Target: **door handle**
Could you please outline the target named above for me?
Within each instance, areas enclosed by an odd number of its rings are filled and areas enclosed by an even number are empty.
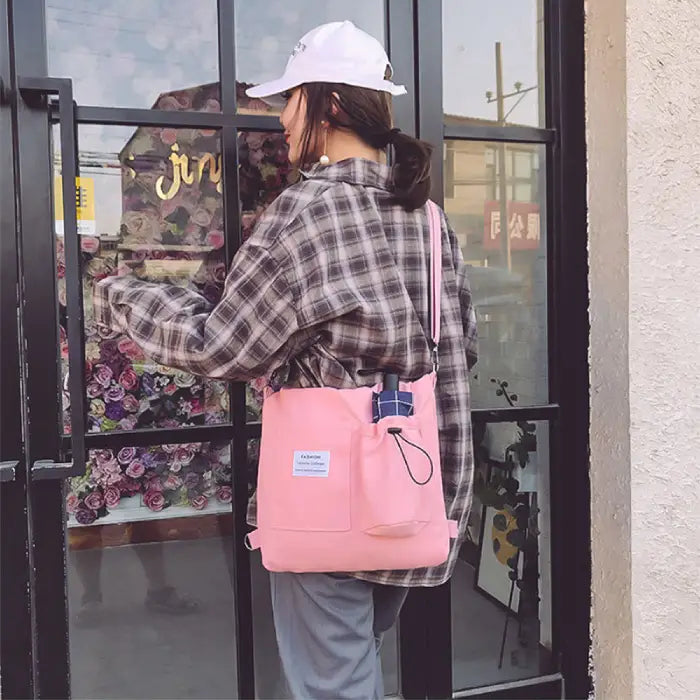
[[[16,474],[16,470],[19,466],[19,461],[2,461],[0,464],[0,482],[9,482],[14,481]]]
[[[54,95],[58,97],[58,116],[61,152],[62,195],[64,218],[64,237],[69,381],[71,440],[71,462],[43,459],[35,461],[32,466],[32,478],[37,479],[60,478],[84,475],[86,467],[85,431],[86,427],[86,404],[83,382],[85,374],[82,285],[80,265],[81,255],[77,224],[77,213],[75,184],[78,170],[75,107],[71,80],[66,78],[34,78],[20,77],[17,82],[19,93],[23,100],[28,101],[33,97]]]

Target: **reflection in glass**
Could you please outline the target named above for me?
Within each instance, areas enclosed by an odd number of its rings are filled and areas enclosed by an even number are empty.
[[[446,125],[463,125],[493,123],[543,126],[545,117],[544,60],[544,0],[503,0],[497,3],[485,3],[478,0],[443,0],[443,105]],[[496,51],[496,42],[501,44],[500,77]]]
[[[549,490],[549,426],[546,422],[476,424],[474,432],[475,460],[474,500],[467,531],[467,539],[462,548],[451,585],[452,605],[453,683],[456,690],[531,677],[550,672],[552,663],[551,589]]]
[[[231,486],[230,448],[228,444],[198,443],[90,451],[87,475],[69,480],[66,502],[68,516],[67,563],[70,622],[71,679],[74,698],[231,698],[235,684],[235,635],[233,619]]]
[[[334,21],[349,20],[385,44],[385,3],[381,0],[357,0],[349,4],[343,0],[298,0],[291,2],[280,0],[269,0],[265,2],[237,2],[235,6],[236,14],[236,62],[237,76],[244,88],[280,77],[295,45],[306,32],[321,24]],[[254,100],[239,104],[239,112],[273,111],[263,100]],[[396,77],[401,83],[401,76]]]
[[[205,379],[152,362],[128,337],[97,328],[92,319],[92,293],[95,282],[109,275],[134,273],[147,280],[164,281],[193,287],[213,303],[219,299],[226,273],[224,246],[220,142],[216,131],[143,127],[136,128],[86,126],[79,129],[79,166],[78,198],[83,260],[83,289],[85,313],[86,390],[88,403],[88,431],[95,432],[217,424],[229,419],[229,399],[226,382]],[[64,384],[67,389],[66,307],[62,226],[62,213],[56,207],[56,231],[61,352]],[[64,390],[64,431],[69,432],[68,393]],[[60,173],[60,162],[55,155],[55,170]],[[57,190],[63,185],[56,175]]]
[[[283,134],[271,132],[240,131],[238,139],[239,173],[242,236],[245,241],[252,233],[256,224],[266,209],[277,197],[296,175],[288,159],[288,149]],[[256,422],[261,419],[262,405],[262,391],[269,377],[261,377],[246,386],[247,421]]]
[[[479,330],[479,361],[471,372],[472,406],[494,408],[547,402],[548,396],[547,364],[546,253],[544,146],[523,144],[513,145],[479,142],[447,141],[445,145],[445,209],[470,269],[470,277]],[[499,392],[498,382],[493,380],[509,382],[510,393]],[[502,234],[501,219],[507,220],[508,236]]]
[[[49,74],[72,77],[76,101],[81,104],[143,108],[157,107],[168,109],[163,103],[168,101],[166,93],[218,81],[217,0],[198,0],[195,13],[190,0],[46,0],[46,22]],[[219,111],[219,104],[191,101],[185,96],[171,97],[177,99],[182,110]]]

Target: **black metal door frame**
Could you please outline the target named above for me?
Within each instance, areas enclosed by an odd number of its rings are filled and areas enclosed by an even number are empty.
[[[30,558],[26,455],[23,448],[22,429],[22,401],[19,314],[18,244],[15,199],[15,173],[16,121],[13,108],[13,58],[9,36],[9,9],[7,0],[0,0],[0,524],[0,697],[27,697],[33,692],[35,651],[32,642],[32,615],[30,593]]]
[[[244,385],[232,387],[230,424],[206,427],[87,434],[77,456],[69,438],[60,438],[59,361],[51,336],[58,336],[51,192],[50,128],[60,117],[65,130],[67,114],[75,124],[150,125],[218,129],[222,141],[227,258],[240,246],[237,141],[239,129],[280,130],[276,117],[236,115],[234,0],[219,0],[219,47],[222,114],[66,105],[51,103],[47,91],[47,57],[43,0],[1,0],[0,69],[3,81],[0,138],[15,150],[3,148],[0,165],[2,300],[2,370],[0,458],[19,462],[12,481],[0,483],[0,524],[2,528],[2,617],[0,621],[0,661],[4,697],[70,697],[70,673],[65,578],[66,565],[63,484],[72,457],[77,463],[86,449],[211,440],[229,440],[233,465],[245,465],[247,440],[260,436],[260,424],[246,424]],[[415,85],[414,99],[397,103],[396,124],[435,143],[435,200],[442,201],[442,147],[444,138],[545,143],[548,151],[548,256],[550,367],[550,403],[532,408],[474,411],[474,421],[549,420],[557,424],[552,449],[552,531],[554,641],[561,673],[522,682],[457,694],[466,697],[555,697],[566,680],[566,697],[585,697],[588,686],[590,567],[587,412],[588,408],[585,158],[583,84],[583,3],[547,0],[547,129],[444,128],[442,109],[441,13],[439,0],[385,0],[390,57],[406,83]],[[453,693],[449,585],[412,592],[400,621],[400,684],[403,697],[449,698]],[[250,562],[241,537],[234,537],[234,621],[237,640],[238,698],[254,697],[253,644]],[[233,469],[234,532],[244,533],[247,478],[244,469]],[[71,372],[71,394],[83,393],[82,373]],[[21,340],[16,319],[16,289],[21,289]],[[21,396],[30,408],[22,442]],[[565,500],[564,481],[579,497]],[[563,471],[561,444],[567,444],[566,475]],[[79,276],[77,255],[67,276]],[[23,388],[20,393],[20,367],[26,367]],[[567,544],[560,526],[567,519]],[[63,163],[76,154],[63,153]]]

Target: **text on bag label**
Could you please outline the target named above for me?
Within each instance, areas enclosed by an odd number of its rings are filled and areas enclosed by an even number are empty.
[[[328,477],[329,473],[330,455],[329,451],[294,451],[293,476],[308,477]]]

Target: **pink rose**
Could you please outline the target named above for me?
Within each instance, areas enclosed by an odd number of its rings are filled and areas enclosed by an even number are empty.
[[[180,462],[174,461],[170,464],[170,470],[175,473],[177,473],[181,471],[183,465]]]
[[[84,502],[87,507],[93,511],[97,511],[101,509],[104,505],[104,499],[102,495],[99,491],[94,491],[87,495]]]
[[[123,388],[127,390],[132,390],[138,386],[139,378],[132,368],[128,368],[123,371],[119,377],[119,383]]]
[[[191,463],[191,462],[194,457],[194,453],[190,450],[185,447],[181,446],[175,451],[173,456],[173,460],[183,465],[187,465]]]
[[[178,389],[177,385],[173,383],[170,383],[166,386],[165,386],[163,390],[166,395],[170,395],[174,394],[177,390]]]
[[[183,482],[182,479],[174,474],[170,474],[164,482],[163,485],[164,489],[169,490],[173,490],[177,489],[181,487]]]
[[[105,463],[103,466],[104,471],[111,474],[116,474],[121,475],[121,467],[117,459],[113,458],[113,459]]]
[[[163,451],[169,454],[173,453],[178,449],[179,445],[177,444],[164,444],[161,446]]]
[[[129,338],[123,338],[118,343],[118,350],[132,360],[140,360],[145,357],[141,349],[134,341]]]
[[[114,486],[110,486],[105,490],[104,497],[105,503],[107,507],[112,508],[116,507],[119,503],[121,497],[119,489]]]
[[[162,511],[165,506],[165,499],[161,491],[149,489],[144,495],[144,502],[147,508],[155,512]]]
[[[172,128],[165,128],[160,130],[160,138],[163,143],[167,145],[171,145],[175,143],[177,139],[177,130]]]
[[[126,411],[131,413],[139,411],[140,404],[137,398],[131,394],[127,394],[123,400],[123,406]]]
[[[74,493],[69,493],[66,499],[66,510],[69,514],[73,514],[77,512],[80,501],[79,497]]]
[[[100,450],[96,450],[92,452],[93,457],[99,466],[102,467],[109,462],[114,459],[114,455],[112,451],[105,449]]]
[[[81,249],[82,251],[90,254],[94,254],[98,252],[100,245],[99,238],[94,237],[90,236],[81,236]]]
[[[208,504],[208,500],[206,496],[202,495],[199,495],[191,499],[190,504],[197,510],[202,510],[206,508]]]
[[[126,447],[119,450],[117,457],[118,461],[122,464],[128,464],[136,458],[137,453],[136,448],[130,447]]]
[[[232,502],[232,490],[230,486],[220,486],[217,492],[217,499],[222,503],[228,504]]]
[[[95,382],[104,387],[108,387],[113,379],[113,373],[111,369],[107,365],[103,364],[99,364],[95,366],[93,377]]]
[[[145,472],[145,467],[140,460],[137,459],[132,461],[129,465],[126,470],[126,474],[130,477],[136,479],[140,478]]]
[[[207,234],[206,239],[206,243],[210,246],[215,249],[221,249],[224,245],[224,235],[222,231],[218,230],[212,230]]]

